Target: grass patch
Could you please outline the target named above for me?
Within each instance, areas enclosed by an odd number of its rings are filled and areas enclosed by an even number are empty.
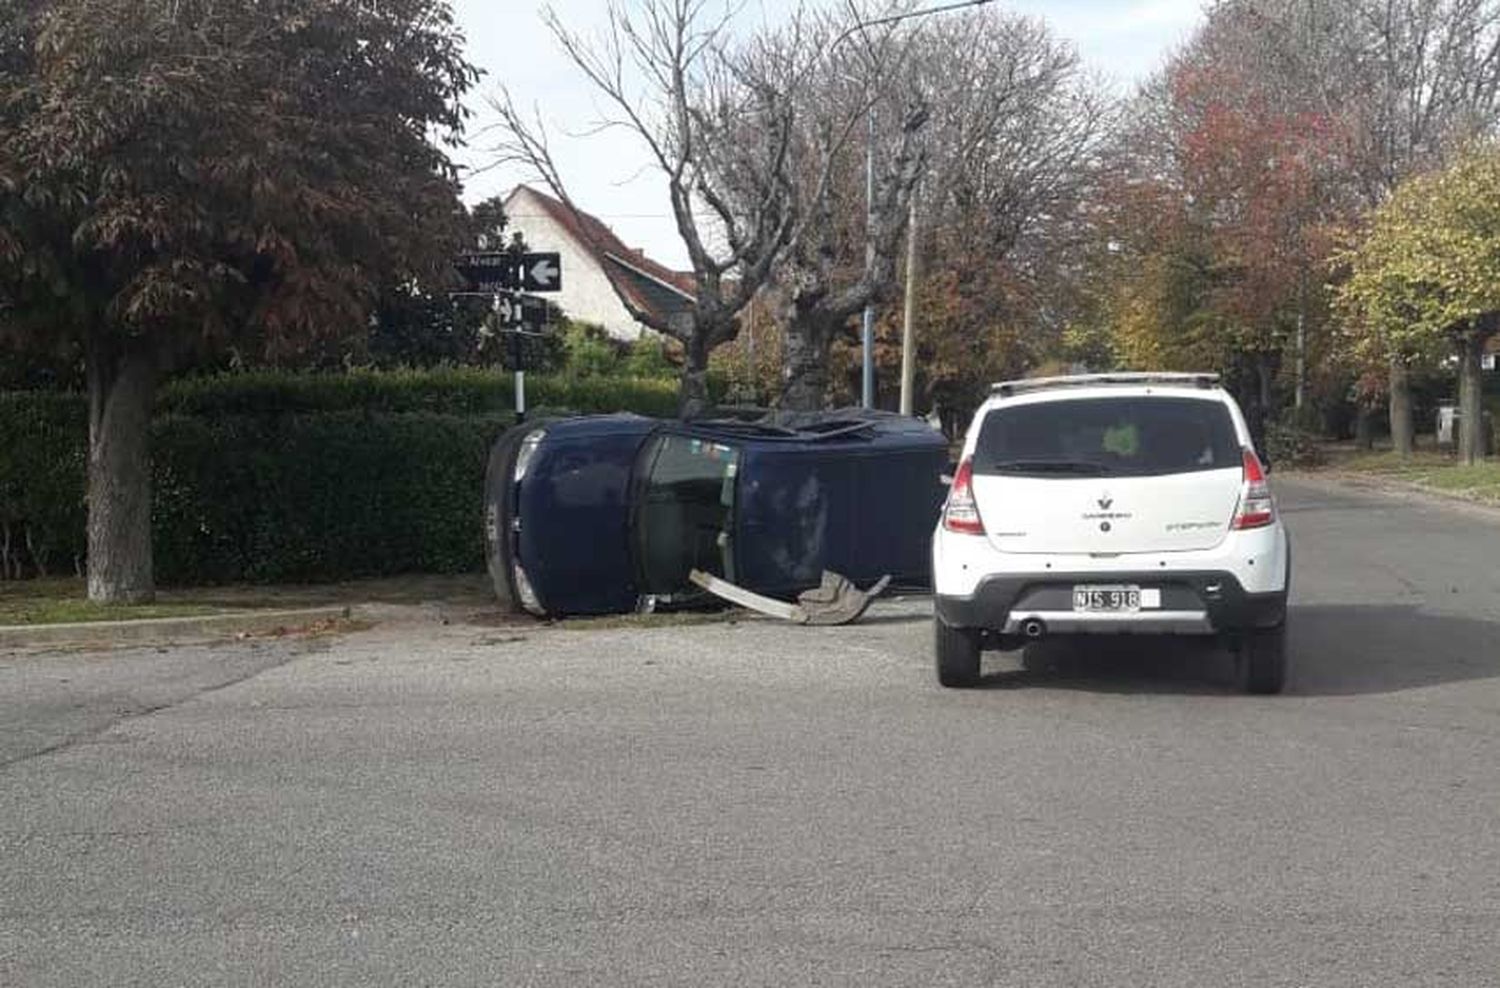
[[[1450,466],[1433,471],[1423,478],[1421,482],[1436,489],[1454,493],[1463,493],[1485,500],[1500,500],[1500,463],[1485,463],[1473,466]]]
[[[1329,465],[1337,469],[1400,481],[1481,501],[1500,502],[1500,462],[1492,461],[1472,466],[1460,466],[1453,455],[1433,450],[1419,450],[1405,460],[1393,451],[1373,452],[1358,452],[1346,451],[1334,456]]]
[[[17,581],[0,581],[0,625],[32,625],[207,616],[261,610],[289,610],[370,603],[402,605],[439,604],[463,611],[495,607],[494,591],[483,573],[452,576],[418,575],[330,584],[262,586],[176,587],[159,589],[156,602],[148,605],[100,605],[87,601],[85,581],[73,577]]]
[[[47,579],[10,582],[0,582],[0,625],[34,625],[202,616],[222,612],[222,608],[200,603],[184,602],[161,602],[145,605],[96,604],[87,600],[84,581],[76,579]]]
[[[1329,465],[1342,470],[1385,475],[1402,475],[1427,472],[1455,465],[1455,459],[1450,455],[1432,450],[1419,450],[1405,460],[1393,451],[1368,452],[1347,450],[1341,450],[1330,456]]]

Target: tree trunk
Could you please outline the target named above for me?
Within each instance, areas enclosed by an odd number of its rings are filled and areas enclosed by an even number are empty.
[[[1482,389],[1482,356],[1486,338],[1477,331],[1470,331],[1461,337],[1459,375],[1460,427],[1458,442],[1458,456],[1460,464],[1473,465],[1485,459]]]
[[[1376,412],[1367,408],[1361,407],[1356,410],[1355,431],[1355,444],[1358,449],[1368,451],[1373,449],[1374,441],[1374,421]]]
[[[706,333],[698,332],[684,346],[684,362],[680,381],[678,415],[681,420],[688,421],[704,417],[712,407],[707,378],[709,349],[706,342]]]
[[[87,486],[88,514],[88,596],[91,601],[113,603],[142,603],[154,599],[151,530],[151,480],[149,458],[149,424],[157,373],[152,356],[137,345],[115,353],[105,352],[101,342],[91,343],[88,364],[90,407],[89,452]]]
[[[825,407],[828,389],[829,352],[833,335],[815,311],[794,309],[787,323],[782,368],[782,391],[776,406],[781,410],[803,412],[820,411]]]
[[[1394,450],[1403,458],[1411,457],[1414,450],[1414,432],[1409,372],[1404,362],[1399,359],[1391,362],[1389,408],[1391,432]]]

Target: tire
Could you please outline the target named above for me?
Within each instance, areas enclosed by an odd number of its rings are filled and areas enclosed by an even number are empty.
[[[1256,695],[1279,695],[1284,689],[1287,667],[1287,623],[1283,623],[1273,628],[1250,630],[1241,637],[1236,648],[1236,685],[1243,692]]]
[[[936,672],[940,685],[950,688],[967,688],[975,686],[979,682],[981,653],[980,634],[976,629],[951,628],[935,617],[934,621]]]
[[[512,493],[509,479],[512,473],[521,441],[532,425],[513,426],[500,435],[492,447],[488,458],[484,486],[484,521],[486,566],[502,613],[515,614],[522,612],[512,580],[510,534],[512,515],[510,504]]]

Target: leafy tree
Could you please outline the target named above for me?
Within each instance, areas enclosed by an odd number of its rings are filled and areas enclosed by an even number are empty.
[[[917,340],[916,383],[949,435],[959,435],[969,415],[987,398],[991,383],[1018,377],[1042,359],[1042,352],[1026,343],[1026,322],[1029,314],[1025,306],[1005,303],[1019,294],[1015,285],[1006,281],[1013,275],[1001,265],[988,270],[935,272],[922,280],[918,300],[923,315],[922,332]],[[889,361],[894,367],[899,361],[899,333],[892,327]]]
[[[1217,9],[1236,8],[1247,12],[1275,42],[1283,77],[1293,79],[1329,113],[1352,122],[1344,192],[1355,195],[1365,211],[1376,209],[1409,177],[1442,166],[1465,140],[1496,130],[1500,115],[1500,0],[1221,0]],[[1392,437],[1398,451],[1408,455],[1413,447],[1413,372],[1423,368],[1408,363],[1405,354],[1390,355],[1388,393]]]
[[[1294,403],[1302,406],[1307,392],[1309,356],[1326,351],[1327,304],[1315,273],[1332,248],[1327,229],[1356,210],[1347,191],[1353,123],[1324,105],[1313,82],[1286,61],[1281,27],[1250,3],[1224,2],[1213,7],[1204,25],[1132,102],[1118,136],[1096,217],[1096,230],[1113,248],[1094,260],[1104,302],[1092,315],[1113,326],[1117,353],[1130,365],[1219,370],[1238,386],[1255,423],[1277,414],[1277,377],[1290,379]]]
[[[1114,248],[1091,264],[1094,302],[1084,314],[1097,323],[1129,301],[1135,343],[1154,342],[1164,358],[1205,357],[1206,332],[1224,337],[1212,351],[1218,369],[1245,381],[1248,401],[1273,412],[1276,378],[1287,379],[1300,400],[1322,387],[1342,401],[1350,379],[1318,364],[1335,353],[1334,314],[1323,274],[1337,246],[1333,230],[1356,230],[1405,177],[1440,165],[1463,138],[1495,128],[1500,97],[1500,0],[1216,0],[1199,30],[1127,107],[1095,215],[1095,236]],[[1385,373],[1397,448],[1411,447],[1411,360],[1414,355],[1391,351]]]
[[[389,287],[381,296],[370,320],[368,330],[354,347],[345,347],[350,362],[385,368],[398,367],[431,367],[441,365],[472,365],[480,362],[484,328],[491,309],[490,303],[480,298],[449,298],[447,293],[408,283]]]
[[[85,353],[89,396],[89,596],[95,600],[138,601],[153,596],[147,423],[155,386],[177,363],[233,345],[276,359],[336,328],[365,322],[381,285],[433,279],[465,231],[454,167],[431,133],[457,136],[465,118],[459,100],[476,80],[445,0],[279,0],[227,3],[210,0],[0,0],[0,309],[8,332],[34,339],[75,340]]]
[[[1466,154],[1448,168],[1407,181],[1377,213],[1367,239],[1350,255],[1351,275],[1340,289],[1340,298],[1367,332],[1367,343],[1387,353],[1409,357],[1456,349],[1460,362],[1461,460],[1471,464],[1483,458],[1481,363],[1485,343],[1500,331],[1500,148],[1488,144]]]
[[[1336,183],[1346,169],[1349,123],[1318,108],[1312,98],[1276,74],[1275,40],[1241,28],[1226,13],[1200,39],[1193,53],[1171,71],[1174,100],[1184,124],[1181,135],[1183,174],[1193,210],[1206,221],[1214,262],[1222,274],[1212,305],[1230,336],[1229,346],[1256,367],[1258,405],[1270,411],[1272,367],[1278,363],[1294,365],[1295,404],[1303,405],[1310,324],[1325,322],[1315,310],[1315,282],[1308,274],[1332,249],[1324,230],[1341,215]]]
[[[442,364],[465,365],[478,364],[501,343],[490,339],[487,326],[492,302],[486,297],[450,297],[447,282],[422,282],[407,277],[383,288],[367,328],[361,327],[356,339],[343,347],[343,362],[368,363],[381,367],[430,367]],[[508,222],[501,197],[490,197],[470,209],[465,246],[482,250],[509,249],[519,251],[525,249],[519,233],[507,239]]]

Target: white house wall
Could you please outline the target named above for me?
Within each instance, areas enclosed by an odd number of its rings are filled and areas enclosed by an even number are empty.
[[[535,251],[555,251],[561,255],[563,290],[546,296],[572,320],[600,325],[615,339],[632,342],[640,337],[642,329],[620,300],[611,282],[590,253],[564,228],[555,222],[541,204],[532,199],[527,190],[518,190],[504,205],[511,229],[522,234],[528,249]]]

